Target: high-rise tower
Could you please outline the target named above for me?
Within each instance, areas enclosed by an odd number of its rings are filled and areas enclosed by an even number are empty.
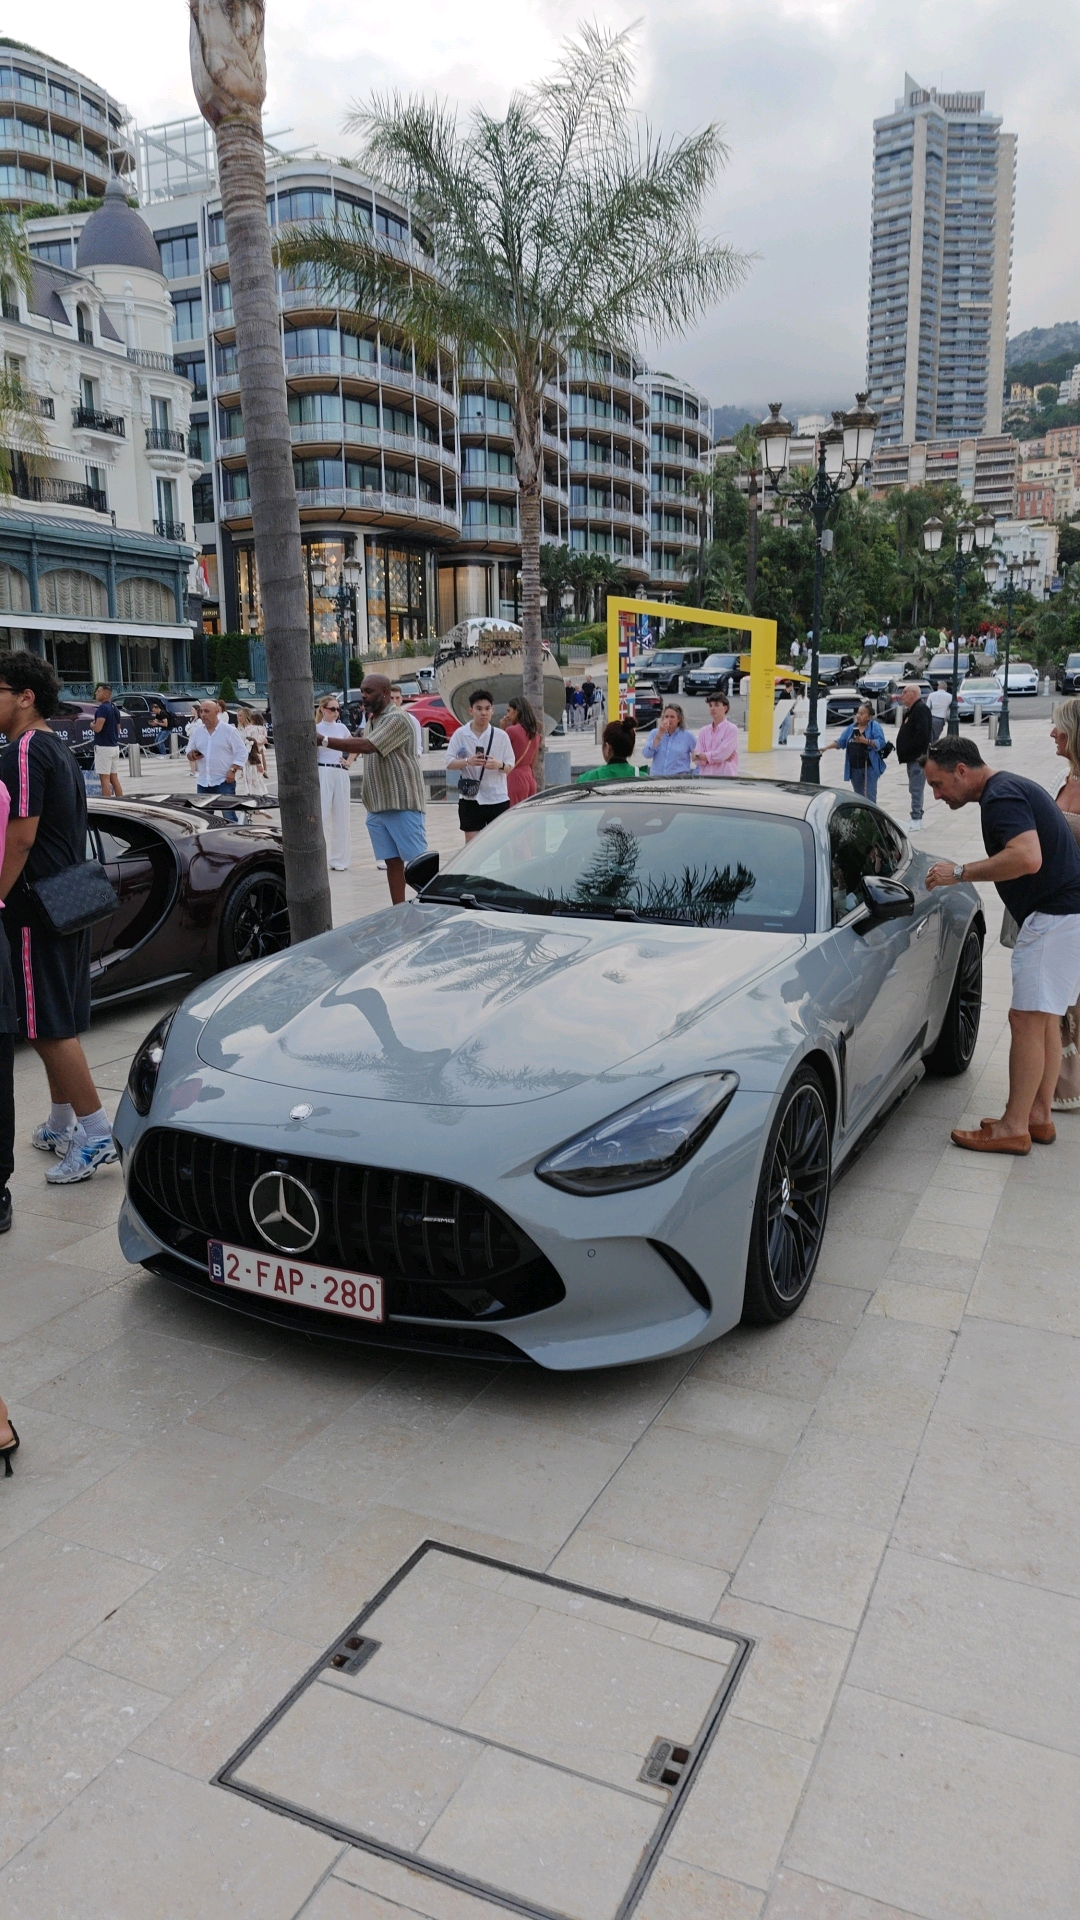
[[[956,435],[992,435],[1000,432],[1010,287],[1017,136],[1003,132],[1000,118],[986,112],[982,92],[941,93],[921,87],[906,74],[903,95],[891,114],[874,122],[874,167],[867,370],[871,399],[882,415],[877,444],[906,443]]]

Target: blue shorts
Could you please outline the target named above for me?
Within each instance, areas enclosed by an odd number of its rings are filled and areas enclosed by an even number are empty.
[[[425,817],[422,812],[406,810],[370,811],[367,816],[367,828],[376,859],[388,860],[398,858],[407,862],[427,852]]]

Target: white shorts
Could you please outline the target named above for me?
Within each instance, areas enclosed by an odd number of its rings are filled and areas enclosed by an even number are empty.
[[[120,769],[120,753],[118,747],[108,747],[94,746],[94,770],[97,775],[119,775]]]
[[[1020,930],[1012,956],[1012,1009],[1019,1011],[1029,1011],[1061,1016],[1080,999],[1080,914],[1056,915],[1034,912],[1026,918]]]

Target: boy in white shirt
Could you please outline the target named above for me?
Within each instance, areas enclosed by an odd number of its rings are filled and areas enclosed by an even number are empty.
[[[492,723],[493,701],[489,691],[477,690],[470,697],[470,721],[458,729],[449,741],[446,767],[472,778],[480,774],[479,788],[472,796],[458,798],[459,823],[467,844],[491,821],[507,810],[510,804],[506,776],[515,766],[515,754],[508,735]]]

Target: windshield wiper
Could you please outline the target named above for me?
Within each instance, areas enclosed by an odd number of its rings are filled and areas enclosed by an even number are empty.
[[[473,888],[456,895],[425,893],[425,898],[433,903],[463,905],[471,910],[489,910],[517,913],[531,913],[564,917],[590,917],[635,922],[642,918],[633,908],[570,900],[532,893],[496,882],[475,882]]]

